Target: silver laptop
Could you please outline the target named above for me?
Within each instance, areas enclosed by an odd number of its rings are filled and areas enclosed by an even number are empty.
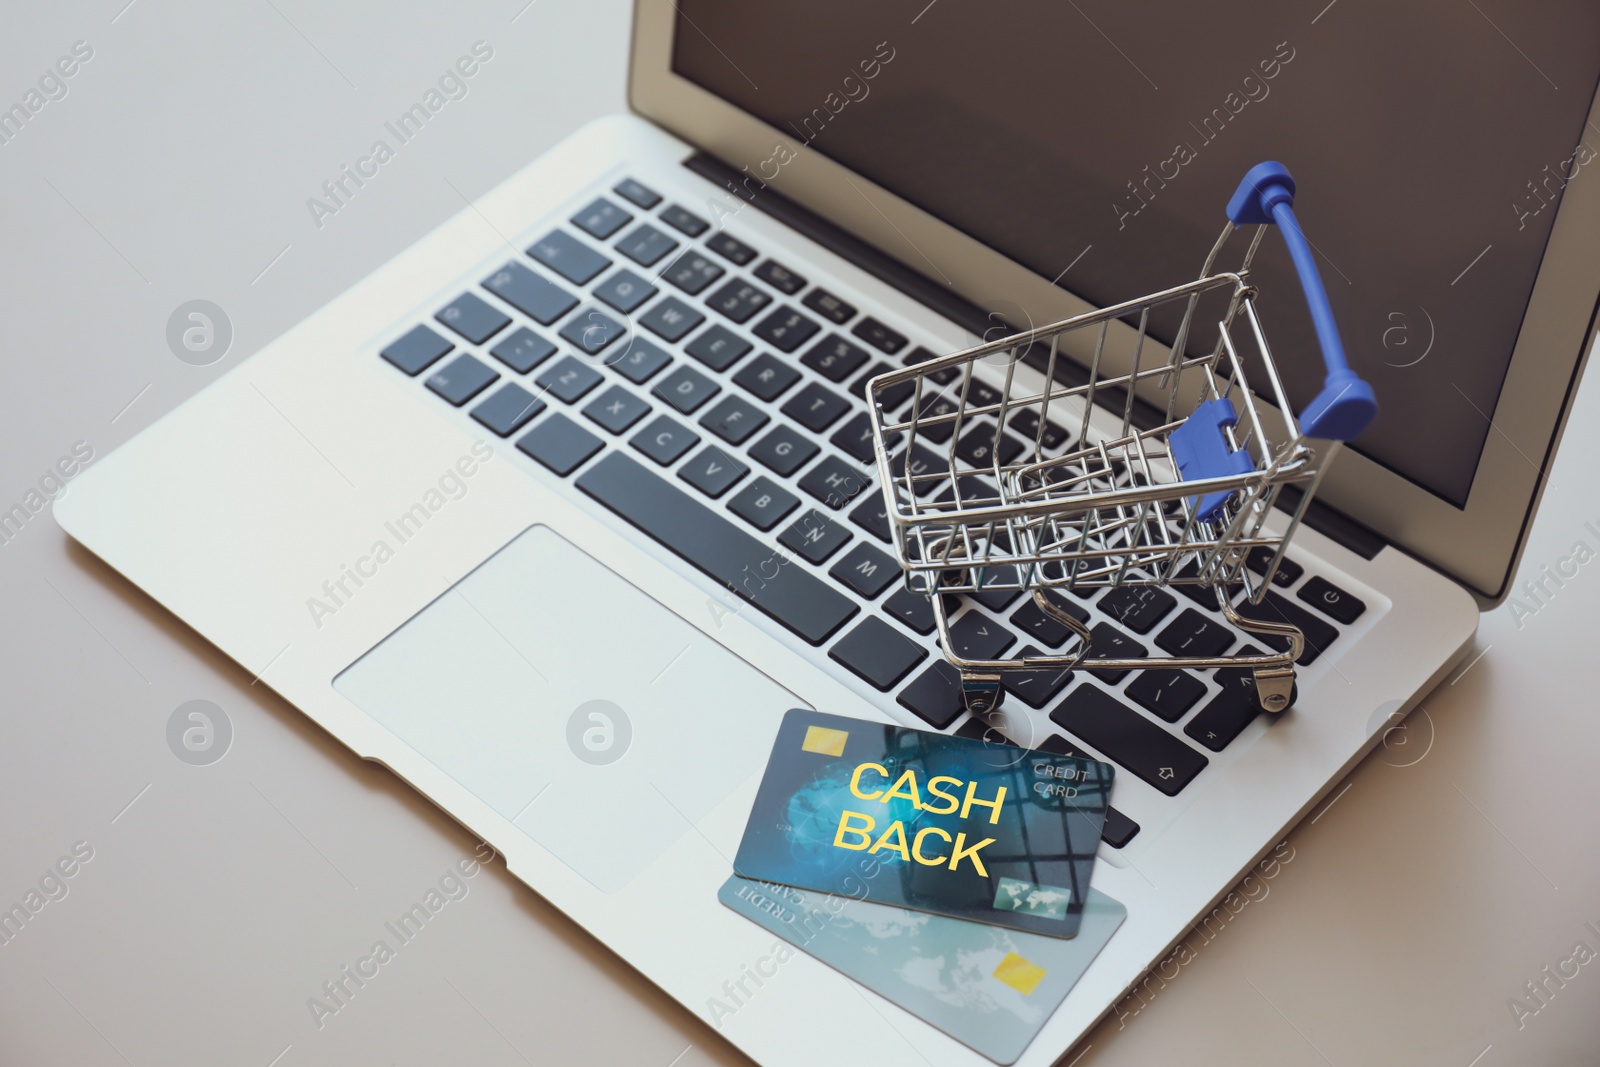
[[[639,0],[628,113],[587,126],[86,472],[54,509],[61,526],[363,758],[379,761],[505,855],[511,871],[763,1065],[894,1061],[977,1066],[980,1055],[801,952],[761,983],[749,978],[774,938],[719,903],[779,718],[792,707],[1090,753],[1120,768],[1093,885],[1127,907],[1127,918],[1017,1062],[1035,1067],[1063,1056],[1466,652],[1481,609],[1504,597],[1589,345],[1600,286],[1600,177],[1593,177],[1600,11],[1523,6],[1498,27],[1468,10],[1444,24],[1417,5],[1259,13],[1226,3],[1152,22],[1123,9],[1023,2],[998,11],[953,0],[911,6]],[[1380,419],[1335,462],[1266,602],[1306,633],[1295,707],[1279,716],[1241,712],[1213,671],[1183,675],[1181,708],[1153,706],[1136,673],[1078,672],[1045,695],[1011,696],[991,721],[973,720],[941,668],[927,604],[899,581],[870,464],[864,385],[871,375],[1196,277],[1233,188],[1251,163],[1286,162],[1354,363],[1381,398]],[[1185,627],[1240,649],[1210,601],[1174,586],[1130,603],[1110,592],[1078,602],[1090,623],[1153,655]],[[1317,389],[1312,329],[1280,243],[1267,241],[1253,275],[1293,401]],[[958,604],[999,653],[1062,640],[1025,600],[1000,594]],[[1089,693],[1103,726],[1073,730]],[[852,633],[893,632],[894,655]]]

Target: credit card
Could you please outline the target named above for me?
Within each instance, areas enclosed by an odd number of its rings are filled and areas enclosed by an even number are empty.
[[[1074,937],[1079,926],[1115,772],[1111,764],[796,709],[784,716],[733,867],[738,876],[853,897],[1061,938]]]
[[[729,907],[995,1062],[1009,1065],[1017,1060],[1126,917],[1125,907],[1098,890],[1089,889],[1078,936],[1067,941],[855,899],[732,877],[719,890],[719,899]]]

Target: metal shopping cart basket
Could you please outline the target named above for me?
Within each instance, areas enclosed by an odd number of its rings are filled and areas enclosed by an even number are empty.
[[[909,588],[930,595],[943,651],[961,675],[965,706],[980,715],[999,707],[1003,671],[1060,671],[1087,662],[1103,670],[1233,667],[1252,670],[1259,704],[1270,712],[1284,711],[1294,700],[1294,664],[1303,650],[1304,635],[1289,623],[1242,614],[1233,597],[1259,605],[1339,443],[1359,434],[1378,412],[1373,391],[1348,365],[1312,253],[1291,209],[1296,184],[1285,167],[1268,161],[1251,168],[1227,207],[1228,222],[1195,281],[875,377],[868,386],[879,482]],[[1097,655],[1089,629],[1051,592],[1168,585],[1211,586],[1223,617],[1273,650],[1267,653],[1130,659]],[[1307,301],[1326,370],[1325,386],[1298,418],[1289,404],[1258,314],[1248,268],[1269,224],[1283,234]],[[968,660],[957,653],[946,595],[1018,588],[1070,633],[1065,653],[1004,660]],[[1149,358],[1146,329],[1162,308],[1179,317],[1169,356]],[[1254,225],[1240,268],[1213,272],[1213,264],[1238,228]],[[1269,512],[1290,485],[1301,490],[1286,521],[1269,529]],[[1275,410],[1257,402],[1245,365],[1254,354]],[[1104,431],[1090,426],[1095,402],[1121,412],[1120,426]],[[1226,303],[1211,340],[1196,312],[1208,293],[1207,305]],[[1137,425],[1135,395],[1165,410],[1148,429]],[[1087,380],[1070,385],[1065,373],[1074,359],[1088,364]]]

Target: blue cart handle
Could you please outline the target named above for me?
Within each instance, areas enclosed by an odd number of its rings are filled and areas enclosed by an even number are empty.
[[[1327,371],[1323,389],[1298,417],[1304,436],[1343,441],[1357,437],[1375,418],[1378,408],[1372,387],[1349,367],[1329,302],[1310,246],[1295,217],[1292,207],[1296,184],[1285,165],[1270,161],[1257,164],[1247,173],[1227,206],[1227,216],[1236,225],[1276,223],[1287,245],[1307,301]]]

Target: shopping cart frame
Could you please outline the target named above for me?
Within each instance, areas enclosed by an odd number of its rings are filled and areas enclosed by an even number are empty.
[[[1241,615],[1228,590],[1242,585],[1248,601],[1259,606],[1340,442],[1359,434],[1377,413],[1371,388],[1348,367],[1311,249],[1292,212],[1294,180],[1279,163],[1262,163],[1248,172],[1228,206],[1228,221],[1194,281],[877,376],[867,385],[878,478],[908,587],[930,595],[942,650],[960,674],[967,709],[984,714],[999,706],[1005,671],[1065,671],[1088,661],[1096,671],[1230,667],[1251,670],[1261,706],[1276,713],[1294,702],[1294,664],[1304,651],[1304,636],[1291,624]],[[1107,658],[1091,655],[1091,631],[1049,596],[1051,589],[1208,584],[1226,621],[1247,634],[1280,638],[1284,648],[1256,655]],[[1323,389],[1298,417],[1293,412],[1259,317],[1248,270],[1269,224],[1283,233],[1308,303],[1326,371]],[[945,596],[1000,588],[1028,590],[1038,608],[1077,639],[1068,653],[1006,660],[964,659],[955,648]],[[1242,315],[1267,378],[1280,423],[1273,438],[1231,331]],[[1168,358],[1147,367],[1141,363],[1152,310],[1174,304],[1184,309]],[[1202,296],[1221,291],[1229,298],[1208,354],[1185,356]],[[1062,384],[1062,337],[1089,329],[1097,332],[1085,384]],[[1110,324],[1135,317],[1139,320],[1129,368],[1117,374],[1102,367]],[[1043,444],[1052,403],[1078,407],[1074,446],[1052,456]],[[1037,409],[1033,448],[1003,462],[1001,446],[1011,415]],[[1142,430],[1133,424],[1134,403],[1141,386],[1166,389],[1165,422]],[[1119,436],[1089,432],[1098,394],[1122,395]],[[1016,395],[1016,366],[1048,341],[1040,391]],[[1216,259],[1239,227],[1256,225],[1239,270],[1212,272]],[[1266,527],[1267,515],[1291,484],[1303,490],[1281,533]],[[944,462],[920,471],[914,466],[919,434],[944,442]],[[997,356],[1004,357],[1004,382],[997,394],[972,371]],[[1194,412],[1179,415],[1185,383],[1199,379]],[[1258,548],[1273,553],[1256,580],[1245,561]],[[976,461],[986,441],[973,438],[993,421],[987,467]],[[908,383],[912,389],[904,417],[892,418]]]

